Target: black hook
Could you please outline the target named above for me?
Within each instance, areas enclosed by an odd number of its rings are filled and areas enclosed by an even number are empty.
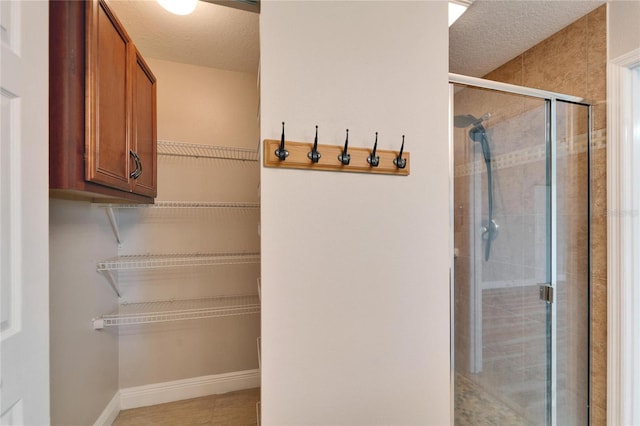
[[[344,165],[349,165],[350,161],[350,153],[349,155],[347,151],[348,149],[348,143],[349,131],[350,130],[346,129],[346,138],[344,148],[342,153],[338,156],[338,160]]]
[[[377,167],[379,164],[379,158],[376,154],[377,146],[378,132],[376,132],[376,136],[374,145],[373,150],[370,156],[368,158],[367,156],[367,161],[370,165],[372,167]]]
[[[396,167],[400,169],[405,169],[407,160],[402,158],[403,151],[404,147],[404,141],[405,135],[403,135],[402,138],[402,143],[400,151],[398,157],[396,157],[393,161],[394,165],[396,165]]]
[[[282,131],[281,140],[279,148],[275,150],[275,154],[279,159],[280,161],[284,161],[290,153],[285,149],[285,136],[284,127],[285,123],[283,121],[282,123]]]
[[[308,152],[307,157],[314,163],[318,163],[321,156],[317,149],[318,141],[318,127],[316,124],[316,131],[314,143],[312,151]]]

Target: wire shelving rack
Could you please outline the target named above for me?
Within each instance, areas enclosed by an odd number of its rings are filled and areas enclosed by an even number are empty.
[[[102,329],[106,327],[155,323],[162,322],[223,317],[241,315],[258,314],[260,310],[260,303],[257,295],[237,295],[233,296],[221,296],[209,298],[136,303],[121,304],[116,312],[93,319],[94,329]]]

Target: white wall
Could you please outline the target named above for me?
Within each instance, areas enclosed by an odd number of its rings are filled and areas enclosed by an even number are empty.
[[[264,425],[348,424],[353,425],[396,424],[450,424],[449,293],[448,51],[447,2],[293,2],[265,1],[261,10],[261,138],[280,138],[280,122],[287,122],[287,140],[312,141],[315,124],[320,126],[320,143],[343,144],[346,127],[350,129],[350,146],[370,146],[378,130],[380,149],[398,149],[403,133],[412,158],[410,177],[268,169],[261,168],[262,208],[262,412]]]
[[[159,139],[203,144],[254,148],[258,142],[257,112],[258,108],[257,74],[229,71],[151,58],[145,58],[158,81],[158,105],[157,118]]]
[[[608,42],[609,58],[614,59],[628,52],[640,47],[640,1],[627,1],[617,0],[608,3]]]
[[[96,272],[96,262],[116,256],[117,246],[104,210],[93,206],[87,202],[50,199],[50,347],[51,391],[51,424],[56,425],[92,425],[118,390],[118,329],[94,330],[90,319],[116,310],[117,297],[105,279]]]

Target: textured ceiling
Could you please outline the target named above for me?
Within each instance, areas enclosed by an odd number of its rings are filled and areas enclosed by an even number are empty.
[[[166,11],[154,0],[110,0],[109,2],[144,56],[228,70],[256,73],[258,69],[259,55],[259,14],[253,13],[200,0],[193,14],[186,16],[176,16]],[[542,0],[534,1],[512,0],[475,0],[468,10],[449,30],[449,67],[451,72],[474,76],[482,76],[518,55],[604,3],[596,0]]]
[[[450,72],[478,77],[482,76],[517,56],[604,3],[603,1],[557,0],[531,1],[507,0],[503,1],[489,0],[476,0],[468,9],[449,29],[449,66]]]
[[[227,70],[257,73],[259,58],[259,14],[210,3],[199,1],[195,11],[191,15],[179,16],[169,13],[154,0],[110,0],[109,4],[125,27],[136,45],[145,57],[168,60]]]

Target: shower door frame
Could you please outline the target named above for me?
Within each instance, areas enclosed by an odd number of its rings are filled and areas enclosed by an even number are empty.
[[[450,213],[450,264],[454,265],[454,215],[453,190],[454,184],[453,132],[454,98],[453,84],[458,84],[478,88],[493,90],[541,99],[547,102],[548,129],[547,133],[549,149],[548,178],[550,182],[550,204],[549,208],[550,232],[550,241],[548,253],[548,272],[549,282],[540,284],[550,285],[555,293],[557,286],[557,209],[556,205],[557,189],[557,125],[556,121],[557,107],[557,101],[586,106],[588,110],[588,134],[587,152],[590,157],[591,123],[591,105],[579,97],[553,92],[457,74],[449,73],[449,114],[450,120],[449,145]],[[557,303],[547,303],[548,331],[547,344],[550,349],[550,369],[548,370],[547,391],[548,406],[546,424],[552,426],[557,426],[557,352],[556,348],[557,336]],[[455,422],[455,319],[454,268],[450,267],[450,335],[451,347],[450,352],[451,372],[451,425]],[[475,329],[477,320],[482,320],[481,312],[477,312],[478,301],[474,301],[471,306],[477,306],[472,315],[470,329]],[[472,353],[479,349],[472,347]],[[477,360],[472,359],[472,364],[476,364]],[[472,342],[477,339],[472,336]],[[590,401],[590,388],[588,393]]]

